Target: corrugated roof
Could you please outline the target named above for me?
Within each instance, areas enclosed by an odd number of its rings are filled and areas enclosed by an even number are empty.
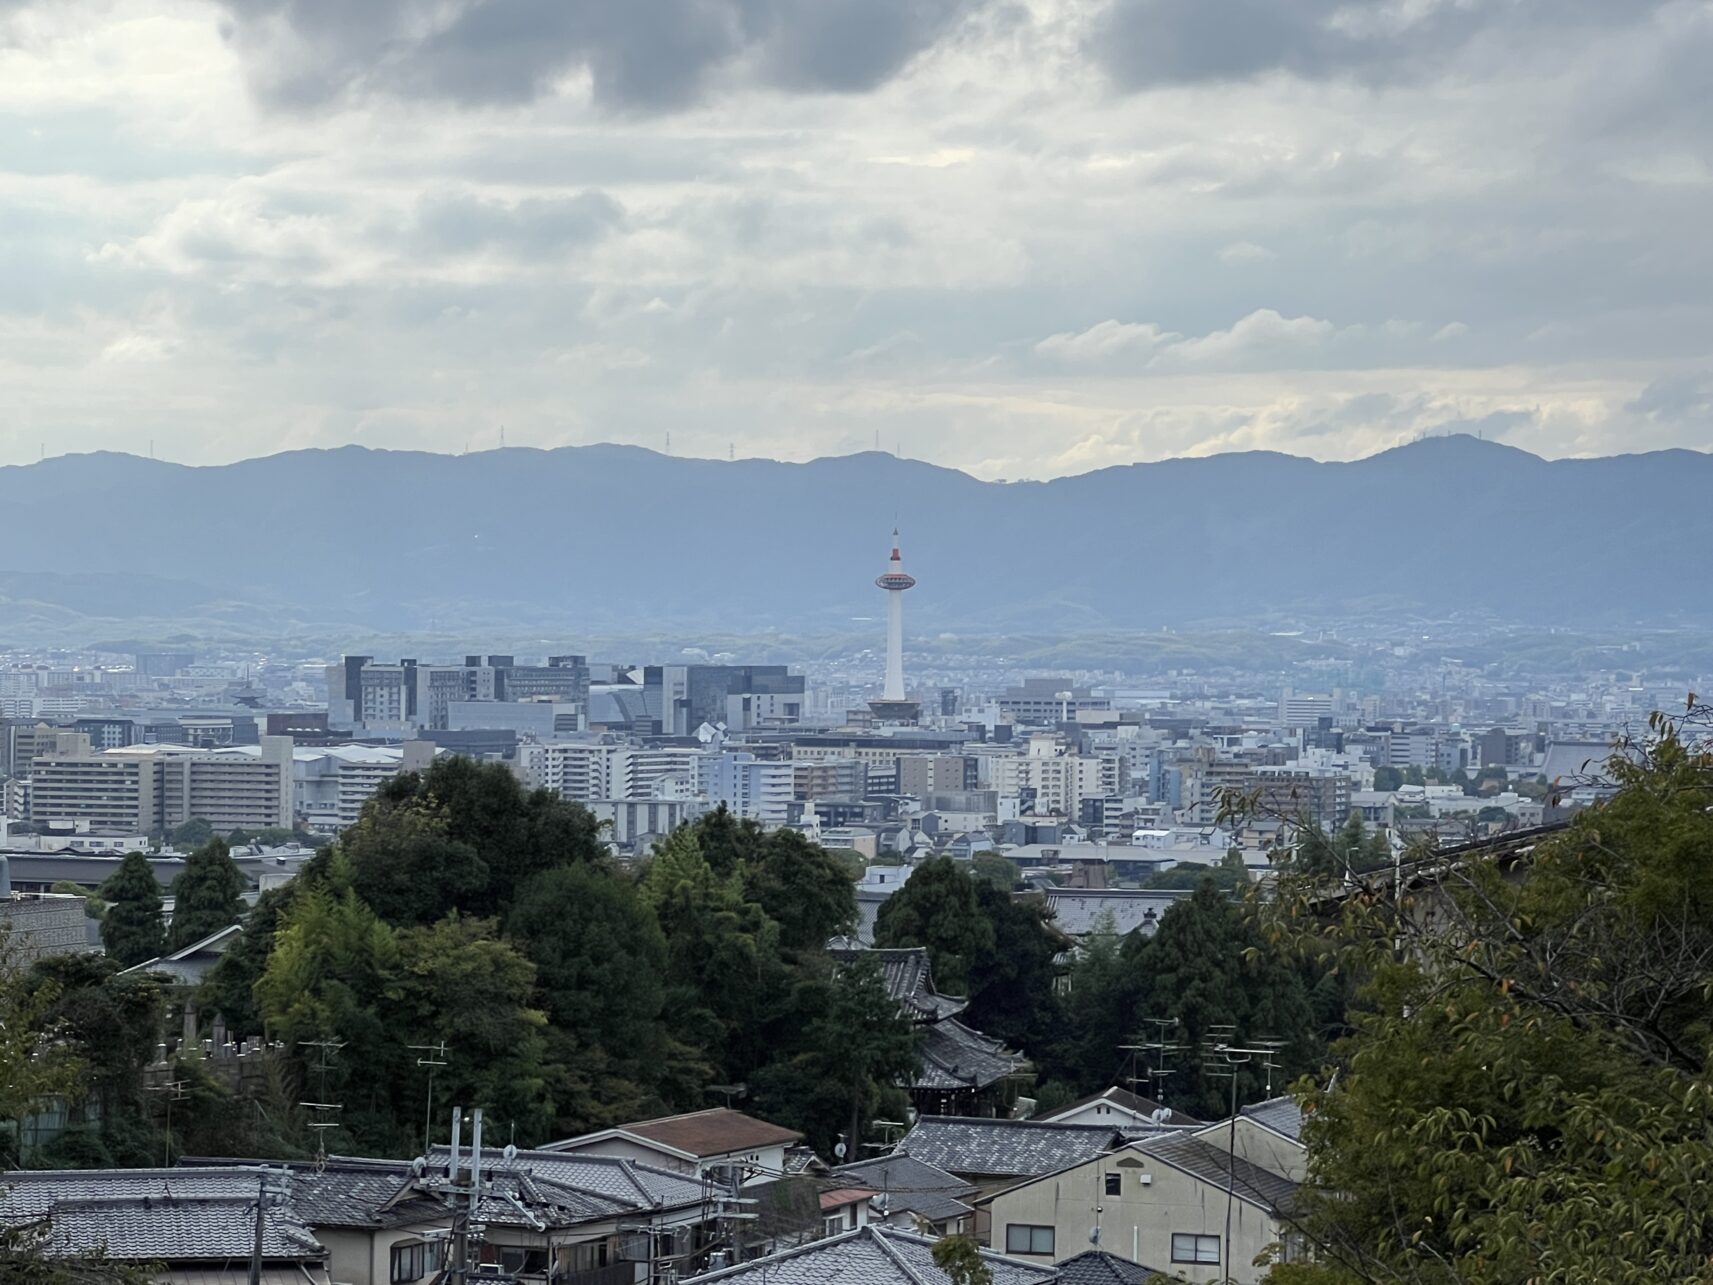
[[[932,1260],[933,1240],[894,1229],[870,1225],[856,1231],[762,1258],[750,1263],[688,1279],[686,1285],[712,1281],[753,1282],[757,1285],[951,1285],[950,1279]],[[992,1276],[993,1285],[1043,1285],[1058,1278],[1057,1270],[981,1250],[981,1257]]]
[[[621,1132],[652,1141],[698,1158],[792,1143],[801,1140],[802,1134],[728,1108],[721,1107],[617,1126]]]
[[[999,1176],[1034,1176],[1072,1167],[1114,1147],[1121,1140],[1118,1131],[1110,1127],[977,1118],[924,1116],[901,1141],[897,1150],[951,1173]]]

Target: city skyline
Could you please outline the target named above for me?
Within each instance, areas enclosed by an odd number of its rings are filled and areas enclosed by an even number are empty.
[[[0,6],[0,207],[8,226],[0,369],[13,398],[0,424],[0,463],[106,448],[200,463],[344,442],[445,451],[619,441],[691,455],[811,458],[882,447],[989,478],[1050,477],[1126,462],[1258,447],[1343,460],[1458,425],[1548,457],[1705,444],[1711,385],[1702,57],[1713,34],[1705,7],[1683,1],[1620,6],[1307,4],[1226,24],[1180,2],[897,0],[853,25],[850,6],[661,1],[594,23],[573,5],[378,2],[361,7],[199,0],[13,0]]]

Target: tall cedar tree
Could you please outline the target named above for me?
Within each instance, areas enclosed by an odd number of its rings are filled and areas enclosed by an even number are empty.
[[[244,880],[223,840],[215,838],[198,849],[189,857],[183,870],[173,883],[174,911],[166,942],[168,951],[176,951],[241,921],[244,913],[242,897]]]
[[[100,894],[109,905],[100,930],[106,954],[127,968],[164,954],[165,933],[162,921],[162,899],[159,886],[150,863],[141,853],[133,852],[125,857],[120,867],[102,886]]]

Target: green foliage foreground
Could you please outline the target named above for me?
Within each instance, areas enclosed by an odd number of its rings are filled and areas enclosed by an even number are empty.
[[[1330,901],[1326,881],[1306,872],[1283,880],[1273,924],[1279,935],[1363,978],[1354,1034],[1336,1049],[1337,1070],[1306,1091],[1311,1176],[1298,1220],[1319,1261],[1273,1268],[1276,1285],[1344,1285],[1348,1282],[1523,1283],[1713,1281],[1713,1023],[1713,758],[1691,738],[1708,727],[1707,711],[1694,707],[1685,723],[1656,720],[1654,738],[1633,763],[1613,760],[1616,795],[1517,861],[1472,860],[1445,869],[1428,862],[1395,890],[1389,877]]]

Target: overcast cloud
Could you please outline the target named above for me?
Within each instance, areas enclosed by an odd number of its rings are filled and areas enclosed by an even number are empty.
[[[1435,431],[1476,431],[1549,456],[1713,445],[1713,2],[1692,0],[681,0],[0,0],[0,463],[66,451],[121,449],[198,463],[342,442],[446,450],[611,440],[694,454],[805,458],[881,446],[990,477],[1040,477],[1174,455],[1257,448],[1348,459]]]

